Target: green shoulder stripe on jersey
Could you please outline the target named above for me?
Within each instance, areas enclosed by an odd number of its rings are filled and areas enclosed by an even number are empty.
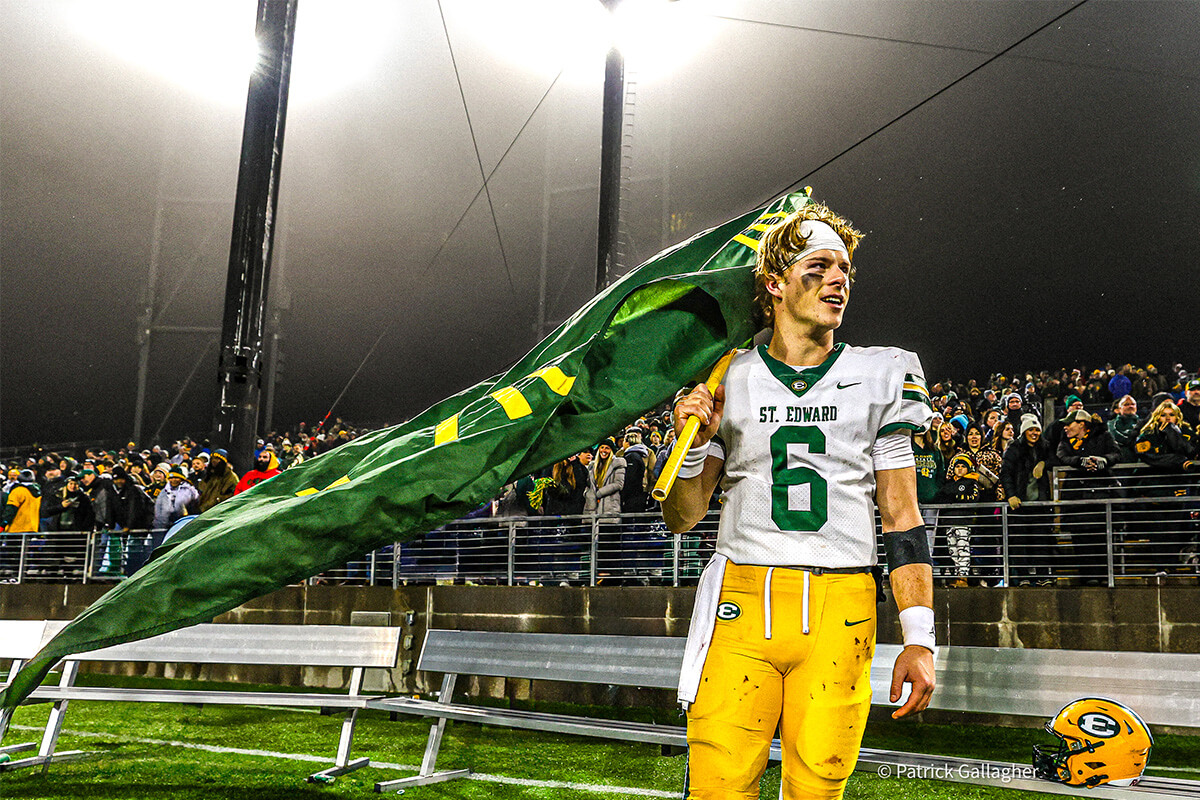
[[[921,426],[912,423],[904,422],[890,423],[882,427],[877,434],[877,437],[887,435],[902,430],[910,430],[914,432],[920,432],[924,430]]]
[[[819,365],[798,370],[769,355],[766,345],[759,345],[758,351],[763,361],[774,376],[798,397],[802,396],[826,374],[843,351],[846,343],[837,343],[825,361]]]
[[[918,402],[926,406],[932,410],[932,405],[930,400],[927,396],[915,391],[907,390],[902,391],[902,399],[911,401]]]

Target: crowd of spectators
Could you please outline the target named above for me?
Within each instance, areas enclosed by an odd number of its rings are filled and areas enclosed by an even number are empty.
[[[934,552],[952,586],[996,584],[999,572],[998,548],[972,541],[972,532],[996,526],[986,518],[998,502],[1009,505],[1012,574],[1017,584],[1053,582],[1055,541],[1046,511],[1021,510],[1025,502],[1050,500],[1051,469],[1063,466],[1088,480],[1065,483],[1062,500],[1096,499],[1101,492],[1115,497],[1129,485],[1156,486],[1142,479],[1151,474],[1200,474],[1200,379],[1177,364],[1168,375],[1161,375],[1155,367],[1137,368],[1127,364],[1118,368],[1045,372],[1014,379],[994,375],[985,385],[944,382],[930,387],[935,412],[931,431],[913,437],[918,466],[918,494],[928,519],[937,520]],[[1082,505],[1071,508],[1071,558],[1087,583],[1100,583],[1107,564],[1103,507]],[[1119,481],[1113,468],[1122,463],[1140,465]],[[972,503],[990,508],[974,512],[961,508]],[[956,504],[956,508],[938,514],[938,504]]]
[[[1014,496],[1019,501],[1027,488],[1001,478],[1007,462],[1012,472],[1017,455],[1005,456],[1013,444],[1024,444],[1044,467],[1067,466],[1103,473],[1119,462],[1139,462],[1163,470],[1198,471],[1196,430],[1200,422],[1200,380],[1176,365],[1173,381],[1161,377],[1153,364],[1144,369],[1127,366],[1094,370],[1088,375],[1081,369],[1025,375],[1023,380],[994,375],[982,388],[974,379],[963,385],[947,381],[930,386],[934,415],[930,431],[916,437],[920,502],[927,503],[952,500],[954,489],[947,486],[955,471],[954,459],[958,457],[978,486],[959,488],[964,492],[1000,502]]]
[[[929,386],[934,414],[931,429],[914,437],[919,501],[924,506],[1007,503],[1019,529],[1022,504],[1050,498],[1049,478],[1052,467],[1067,466],[1097,478],[1108,478],[1119,462],[1141,463],[1146,469],[1182,473],[1200,473],[1200,377],[1177,364],[1169,371],[1129,366],[1032,372],[1013,377],[996,374],[983,381],[940,381]],[[365,433],[340,419],[315,427],[301,423],[288,433],[272,432],[258,442],[253,468],[238,476],[225,452],[189,438],[140,450],[135,446],[68,455],[36,449],[6,467],[0,505],[4,532],[148,531],[144,547],[122,557],[125,571],[137,567],[180,517],[202,512],[254,484]],[[562,517],[596,515],[606,518],[658,510],[650,494],[675,442],[668,404],[647,413],[600,443],[512,484],[480,513],[489,516]],[[994,569],[995,556],[971,552],[970,531],[979,516],[943,513],[935,548],[959,586]],[[1049,580],[1049,570],[1032,543],[1048,535],[1031,522],[1012,544],[1023,582]],[[0,537],[0,573],[10,568]],[[1095,559],[1089,549],[1081,557]]]
[[[1120,461],[1139,462],[1167,470],[1200,471],[1196,432],[1200,422],[1200,381],[1177,364],[1168,380],[1153,366],[1045,371],[1013,379],[997,374],[985,381],[943,381],[930,386],[934,415],[931,430],[915,437],[920,502],[1008,501],[1011,507],[1031,498],[1027,481],[1018,486],[1021,460],[1036,456],[1037,480],[1048,479],[1048,468],[1063,465],[1103,473]],[[526,476],[507,488],[499,503],[498,514],[526,516],[632,513],[658,509],[648,494],[675,444],[668,408],[660,408],[639,418],[618,434],[537,474]],[[1042,422],[1047,409],[1054,415],[1048,425]],[[1115,447],[1109,451],[1105,435],[1111,436]],[[1006,458],[1011,445],[1021,445]],[[956,471],[967,481],[954,481]]]
[[[1053,582],[1051,531],[1043,513],[1021,512],[1023,503],[1051,500],[1050,479],[1053,467],[1066,467],[1088,476],[1090,491],[1106,485],[1118,463],[1140,463],[1142,472],[1200,473],[1200,377],[1177,364],[1165,375],[1152,366],[1127,365],[1090,370],[1082,368],[1026,373],[1014,378],[997,374],[984,381],[941,381],[929,386],[934,413],[931,429],[914,437],[919,501],[927,510],[935,553],[950,586],[997,584],[1000,571],[999,544],[983,547],[971,533],[995,524],[981,519],[1004,502],[1011,512],[1014,578],[1018,584]],[[560,517],[595,514],[602,517],[658,510],[649,493],[675,444],[669,409],[661,408],[638,419],[620,433],[537,474],[527,476],[508,487],[491,512],[499,516]],[[1091,583],[1104,556],[1103,528],[1090,517],[1099,512],[1086,508],[1074,512],[1077,529],[1071,558],[1081,564]],[[962,505],[980,505],[980,511],[963,510]],[[1066,490],[1065,497],[1073,499],[1077,490]],[[955,506],[939,513],[939,505]]]
[[[225,451],[188,438],[139,450],[134,443],[114,450],[88,449],[81,453],[55,452],[36,447],[20,459],[3,467],[5,479],[0,490],[0,531],[7,533],[56,532],[88,533],[102,531],[100,574],[128,574],[140,567],[178,519],[204,511],[287,468],[357,437],[361,432],[339,419],[312,435],[304,422],[293,433],[272,433],[257,442],[254,465],[239,476]],[[14,573],[15,544],[0,537],[0,581]],[[82,562],[83,542],[61,545],[67,563]],[[142,537],[108,535],[124,531],[145,532]]]

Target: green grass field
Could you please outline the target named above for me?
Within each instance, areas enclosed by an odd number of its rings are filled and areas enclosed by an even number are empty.
[[[263,708],[72,702],[58,750],[92,750],[99,755],[84,761],[52,765],[47,775],[28,769],[0,774],[0,797],[48,800],[171,798],[325,798],[374,796],[373,783],[416,773],[430,723],[417,718],[391,722],[384,713],[361,714],[353,754],[372,757],[373,765],[340,778],[330,785],[310,785],[304,779],[333,761],[341,717]],[[520,798],[595,798],[679,796],[684,766],[683,756],[662,756],[656,746],[568,737],[450,722],[439,760],[439,768],[472,768],[471,779],[408,789],[408,797],[516,800]],[[1038,730],[886,722],[870,724],[865,746],[1027,763],[1031,745],[1048,739]],[[986,798],[1022,800],[1050,795],[915,779],[884,779],[869,772],[856,772],[848,783],[847,798]],[[1159,735],[1150,772],[1176,778],[1200,778],[1200,748],[1200,738]],[[48,712],[45,705],[21,708],[4,744],[36,740]],[[778,797],[778,767],[767,770],[762,797]]]

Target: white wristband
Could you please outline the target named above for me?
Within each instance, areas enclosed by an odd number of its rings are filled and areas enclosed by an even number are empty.
[[[934,631],[934,613],[932,608],[924,606],[911,606],[898,612],[903,635],[904,646],[917,645],[930,650],[936,658],[937,654]]]
[[[697,477],[702,473],[709,449],[709,442],[705,442],[704,444],[690,448],[686,453],[682,461],[678,476],[681,479],[689,479]]]

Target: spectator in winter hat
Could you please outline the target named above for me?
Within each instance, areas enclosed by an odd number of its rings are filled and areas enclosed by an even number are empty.
[[[1001,478],[1010,510],[1017,513],[1010,518],[1010,540],[1013,578],[1016,585],[1024,585],[1034,581],[1045,584],[1052,583],[1052,558],[1055,542],[1044,514],[1032,509],[1021,510],[1024,503],[1050,500],[1050,474],[1047,468],[1048,448],[1041,436],[1041,425],[1036,416],[1029,414],[1022,417],[1018,439],[1004,453]]]
[[[1003,399],[1003,411],[1005,419],[1010,422],[1019,427],[1020,419],[1023,412],[1023,401],[1021,395],[1014,392],[1005,395]]]
[[[1063,432],[1068,418],[1072,413],[1083,410],[1084,406],[1083,400],[1076,394],[1069,394],[1063,399],[1066,407],[1066,413],[1063,418],[1054,420],[1045,432],[1045,437],[1050,448],[1051,457],[1053,461],[1052,466],[1058,465],[1057,456],[1058,447],[1063,437]]]
[[[1183,421],[1189,425],[1194,432],[1200,432],[1200,378],[1196,378],[1186,382],[1184,396],[1178,403]]]
[[[153,503],[139,483],[135,481],[125,468],[118,466],[113,469],[112,486],[117,498],[114,510],[115,521],[121,528],[129,530],[145,530],[150,527],[153,517]]]
[[[222,449],[217,449],[211,454],[208,466],[198,488],[200,493],[199,506],[200,513],[204,513],[218,503],[233,496],[239,479],[229,462],[227,452]]]
[[[1093,473],[1107,475],[1111,474],[1111,467],[1119,461],[1119,451],[1107,429],[1099,419],[1084,410],[1077,410],[1068,414],[1064,421],[1064,437],[1058,448],[1058,461],[1063,464]]]
[[[147,492],[151,498],[156,500],[158,495],[168,484],[168,474],[171,467],[165,462],[161,462],[153,468],[150,474],[150,483]]]
[[[303,462],[304,458],[299,445],[294,445],[290,440],[286,439],[282,441],[282,449],[280,457],[280,468],[285,469]]]
[[[153,527],[156,533],[165,533],[175,521],[189,513],[199,502],[199,493],[193,485],[186,481],[183,468],[177,465],[170,468],[168,476],[168,486],[163,489],[155,501]]]

